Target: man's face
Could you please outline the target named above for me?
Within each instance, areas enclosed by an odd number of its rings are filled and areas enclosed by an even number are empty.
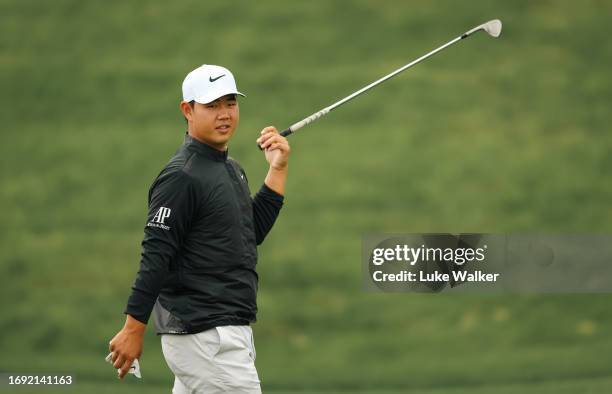
[[[182,105],[183,111],[188,120],[189,130],[190,135],[200,141],[222,151],[226,149],[229,141],[237,127],[239,122],[239,107],[235,95],[227,95],[207,104],[202,104],[195,102],[193,108],[189,110]],[[189,111],[190,115],[184,112]]]

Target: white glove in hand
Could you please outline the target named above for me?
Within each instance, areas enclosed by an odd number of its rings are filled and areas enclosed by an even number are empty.
[[[128,372],[130,374],[134,374],[137,378],[141,378],[140,368],[138,359],[134,359],[134,360]],[[110,362],[108,363],[113,364],[112,359],[112,353],[109,353],[105,359],[105,361]],[[117,371],[119,375],[119,368]]]

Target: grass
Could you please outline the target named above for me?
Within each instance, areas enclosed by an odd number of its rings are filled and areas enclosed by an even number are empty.
[[[56,1],[51,3],[0,0],[0,114],[3,126],[0,134],[2,230],[0,234],[0,350],[0,372],[64,372],[76,374],[75,392],[168,392],[173,381],[152,330],[146,335],[142,382],[114,382],[114,372],[103,362],[108,341],[122,325],[122,311],[138,266],[147,188],[180,143],[185,126],[177,109],[184,74],[203,62],[229,66],[248,98],[241,101],[241,125],[229,151],[247,171],[253,192],[257,190],[267,168],[253,141],[259,130],[270,123],[283,128],[490,18],[504,21],[503,37],[495,41],[479,35],[462,42],[331,114],[291,138],[293,150],[286,205],[272,233],[260,249],[259,321],[254,326],[258,352],[257,366],[266,392],[459,393],[596,393],[610,391],[612,343],[608,295],[462,295],[368,294],[361,289],[361,237],[366,233],[455,232],[611,232],[612,194],[609,126],[612,85],[608,70],[612,52],[600,39],[610,34],[611,5],[598,1],[541,3],[527,2],[415,3],[362,1],[315,3],[201,3]]]

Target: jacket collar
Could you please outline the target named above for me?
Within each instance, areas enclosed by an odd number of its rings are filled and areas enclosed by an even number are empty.
[[[194,150],[211,159],[221,161],[226,161],[228,157],[228,148],[224,151],[220,151],[192,137],[187,133],[185,135],[184,144],[185,146]]]

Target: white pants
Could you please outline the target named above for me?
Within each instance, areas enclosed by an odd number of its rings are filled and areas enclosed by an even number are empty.
[[[260,383],[254,362],[256,355],[254,346],[252,330],[250,326],[220,326],[197,334],[179,335],[164,334],[161,339],[163,353],[169,367],[176,377],[172,394],[195,394],[224,393],[257,394],[261,393]]]

